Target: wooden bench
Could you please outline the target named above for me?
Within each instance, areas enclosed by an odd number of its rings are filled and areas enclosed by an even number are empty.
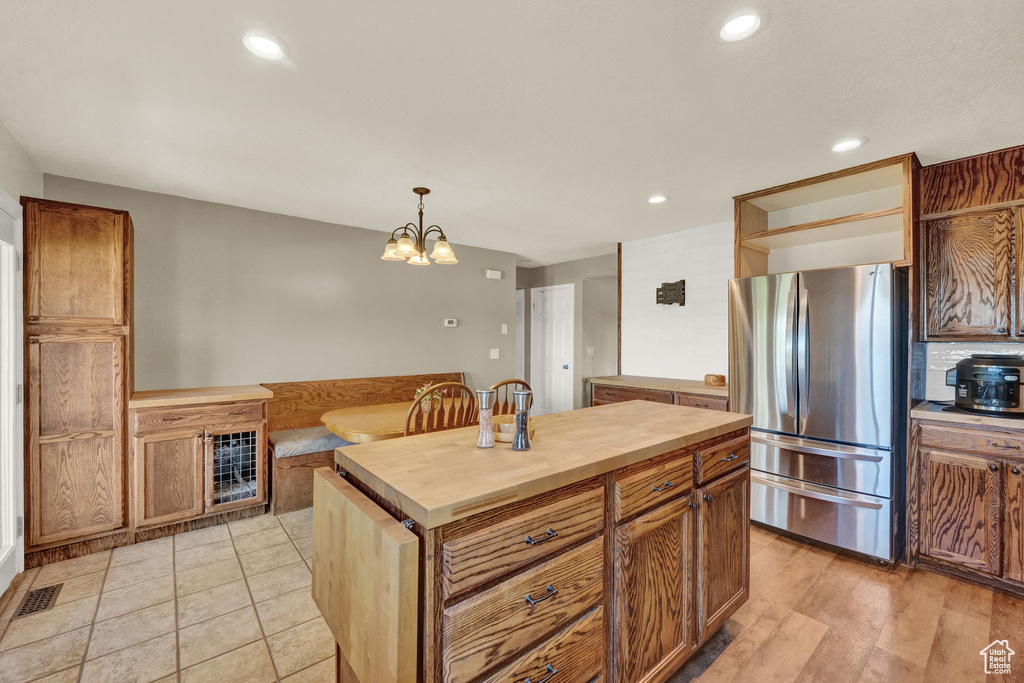
[[[323,414],[337,408],[408,401],[411,406],[416,390],[424,385],[451,381],[464,382],[464,372],[276,383],[262,384],[275,394],[267,403],[268,458],[272,464],[270,483],[272,513],[277,514],[312,506],[313,469],[334,465],[334,448],[350,443],[329,432],[320,419]]]

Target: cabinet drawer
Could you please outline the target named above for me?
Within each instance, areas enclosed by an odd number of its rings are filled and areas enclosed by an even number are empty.
[[[654,464],[644,463],[640,468],[629,467],[616,474],[614,484],[614,505],[616,522],[652,508],[693,490],[694,471],[693,456],[692,452],[677,452],[668,454]]]
[[[480,673],[523,652],[534,643],[601,602],[603,591],[603,536],[580,547],[568,551],[480,593],[445,609],[442,618],[442,652],[443,678],[448,683],[462,683],[472,680]]]
[[[680,393],[675,393],[675,402],[677,405],[722,411],[726,411],[728,402],[726,398],[720,397],[713,397]]]
[[[967,452],[1000,457],[1024,457],[1024,439],[1002,434],[963,429],[941,427],[921,426],[918,444],[923,447],[930,447],[952,452]]]
[[[443,588],[446,597],[491,580],[557,551],[600,531],[603,526],[604,492],[600,487],[592,490],[525,513],[445,543],[442,550]]]
[[[697,452],[695,458],[695,469],[697,484],[701,486],[723,475],[736,470],[749,464],[750,450],[749,436],[745,435],[714,447],[707,448]]]
[[[603,608],[599,607],[573,624],[520,657],[507,666],[480,680],[480,683],[503,683],[509,681],[540,681],[557,671],[559,679],[570,681],[590,681],[603,673],[604,648]]]
[[[235,424],[249,424],[264,420],[262,401],[178,406],[135,411],[133,428],[136,435],[172,429],[199,427],[229,427]]]
[[[608,403],[636,400],[643,400],[662,403],[673,404],[673,396],[671,392],[630,387],[603,385],[593,385],[592,400]]]

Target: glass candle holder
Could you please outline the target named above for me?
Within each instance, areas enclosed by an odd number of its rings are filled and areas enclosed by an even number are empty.
[[[490,448],[494,447],[495,443],[492,425],[492,412],[496,397],[496,390],[477,390],[475,393],[477,398],[479,410],[479,431],[477,443],[477,448]]]

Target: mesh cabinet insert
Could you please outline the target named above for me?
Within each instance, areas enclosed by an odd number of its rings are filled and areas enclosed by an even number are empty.
[[[259,465],[256,430],[224,434],[213,434],[213,504],[218,505],[257,497],[257,472]]]

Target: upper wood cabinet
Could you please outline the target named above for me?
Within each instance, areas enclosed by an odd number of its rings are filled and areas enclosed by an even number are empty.
[[[693,647],[696,637],[693,608],[694,524],[693,495],[659,507],[617,528],[615,534],[614,597],[615,681],[641,681],[659,670]]]
[[[1014,298],[1012,285],[1015,254],[1014,212],[1009,209],[966,214],[925,222],[924,241],[926,268],[926,303],[927,339],[946,337],[1011,337],[1011,322]]]
[[[121,325],[125,323],[126,250],[128,246],[127,213],[41,200],[28,200],[25,205],[27,298],[26,313],[29,322],[42,324],[57,323],[88,325]]]
[[[26,416],[27,540],[30,549],[84,540],[122,529],[127,522],[124,480],[127,446],[125,425],[127,396],[132,389],[131,352],[132,230],[130,216],[123,212],[35,199],[24,199],[26,246],[25,258]]]
[[[921,468],[920,503],[920,554],[996,576],[1000,576],[1002,552],[1002,490],[1001,485],[1002,469],[999,463],[985,458],[925,449],[921,449],[919,459]]]
[[[697,601],[699,636],[702,639],[718,629],[735,609],[747,599],[749,592],[749,543],[750,489],[749,468],[744,468],[698,490],[698,536],[697,551],[699,560],[697,582]]]

